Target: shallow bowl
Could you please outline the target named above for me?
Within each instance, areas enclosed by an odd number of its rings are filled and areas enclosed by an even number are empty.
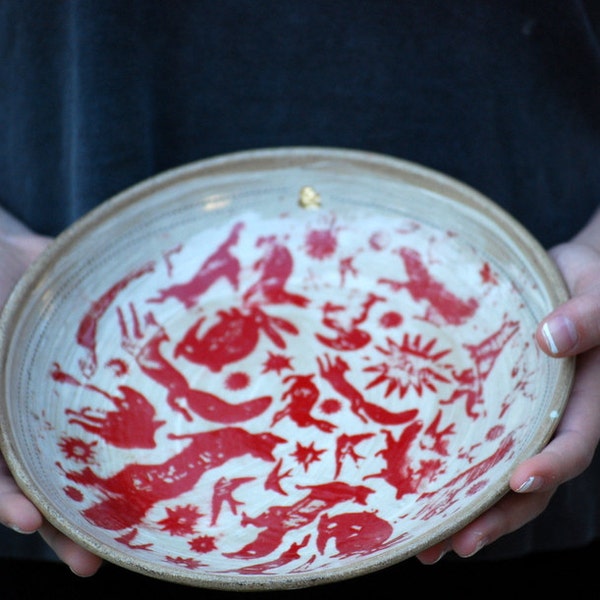
[[[345,149],[300,147],[247,151],[196,162],[149,179],[104,202],[61,234],[29,269],[11,296],[0,319],[0,447],[18,484],[52,524],[81,545],[109,561],[142,574],[191,586],[240,591],[302,588],[358,576],[401,562],[459,530],[506,494],[512,469],[547,444],[560,418],[572,383],[573,360],[546,357],[534,343],[538,320],[567,298],[566,284],[542,247],[520,224],[488,198],[448,176],[397,158]]]

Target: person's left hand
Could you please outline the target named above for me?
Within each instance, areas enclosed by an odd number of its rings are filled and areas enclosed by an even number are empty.
[[[536,340],[543,351],[554,357],[577,356],[574,384],[564,413],[552,439],[541,452],[518,465],[510,479],[511,491],[492,507],[451,537],[419,553],[416,558],[423,564],[434,564],[447,552],[452,551],[462,557],[469,557],[501,537],[518,529],[534,519],[544,511],[559,486],[581,474],[590,464],[600,439],[600,402],[597,394],[600,389],[600,216],[596,216],[587,227],[571,241],[556,247],[550,252],[563,275],[571,293],[571,298],[542,320],[536,332]]]
[[[19,488],[12,476],[4,458],[0,454],[0,524],[24,534],[34,534],[38,532],[59,558],[76,574],[84,577],[92,575],[101,567],[102,559],[77,544],[52,526]],[[50,238],[35,234],[0,207],[0,283],[0,309],[4,304],[14,287],[30,265],[50,243]]]
[[[56,529],[45,520],[37,509],[24,495],[15,482],[2,456],[0,454],[0,522],[5,525],[23,534],[34,534],[38,532],[61,560],[68,565],[72,572],[80,576],[85,577],[95,574],[102,563],[102,559],[82,548]]]

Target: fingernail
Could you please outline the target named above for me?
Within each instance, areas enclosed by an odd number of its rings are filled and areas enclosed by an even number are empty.
[[[36,532],[34,531],[27,531],[22,529],[15,525],[12,525],[12,524],[8,527],[17,533],[26,535],[30,535],[31,534]]]
[[[438,557],[430,564],[434,564],[440,561],[446,554],[448,550],[446,549],[442,549],[439,554]]]
[[[542,333],[552,354],[557,354],[566,352],[575,346],[578,340],[578,335],[574,323],[569,319],[563,316],[556,316],[546,321],[542,328]]]
[[[474,549],[471,553],[462,556],[465,558],[468,558],[473,556],[478,552],[486,545],[487,541],[484,537],[477,542],[477,543]]]
[[[531,476],[522,483],[514,492],[521,493],[532,492],[536,491],[541,488],[543,482],[540,477]]]

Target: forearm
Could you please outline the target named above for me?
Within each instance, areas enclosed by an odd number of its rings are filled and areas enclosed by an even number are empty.
[[[50,242],[50,238],[38,235],[33,232],[25,225],[0,206],[0,263],[3,267],[0,271],[0,307],[4,304],[10,293],[28,267]]]
[[[24,224],[7,211],[0,205],[0,236],[17,236],[21,235],[32,234],[31,230]]]
[[[593,214],[584,227],[576,234],[572,240],[573,242],[587,244],[600,251],[600,206]]]

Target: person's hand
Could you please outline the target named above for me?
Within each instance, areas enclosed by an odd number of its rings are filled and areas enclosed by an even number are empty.
[[[34,505],[21,491],[12,477],[4,459],[0,455],[0,523],[16,531],[26,534],[38,532],[61,560],[76,574],[84,577],[93,575],[99,568],[102,563],[101,559],[79,546],[48,523]],[[34,234],[23,225],[0,209],[0,274],[0,306],[4,305],[13,288],[26,269],[51,241],[47,238]]]
[[[424,564],[436,563],[447,551],[453,551],[461,557],[469,557],[502,536],[518,529],[542,513],[559,486],[582,473],[590,464],[600,438],[600,403],[597,398],[600,387],[600,214],[593,219],[573,240],[551,249],[550,253],[562,273],[571,293],[571,298],[543,319],[536,332],[536,340],[543,351],[554,357],[577,356],[574,384],[564,413],[551,441],[541,452],[518,465],[510,479],[510,492],[491,508],[452,536],[418,554],[417,558]]]

